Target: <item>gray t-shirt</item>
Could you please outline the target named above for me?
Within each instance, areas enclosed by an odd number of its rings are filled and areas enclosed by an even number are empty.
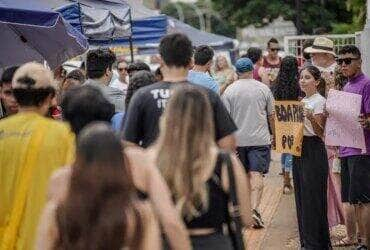
[[[88,79],[84,84],[90,85],[95,87],[101,90],[103,94],[109,101],[111,103],[115,106],[115,112],[123,112],[124,110],[124,95],[123,91],[120,90],[103,84],[96,80],[92,79]]]
[[[222,96],[223,102],[237,126],[238,130],[236,134],[237,146],[241,147],[248,146],[254,146],[271,145],[267,116],[273,114],[273,107],[274,99],[271,90],[264,84],[253,79],[240,79],[229,86]]]

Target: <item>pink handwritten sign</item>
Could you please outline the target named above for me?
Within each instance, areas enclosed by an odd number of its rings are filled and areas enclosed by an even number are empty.
[[[341,146],[357,148],[366,151],[365,139],[364,136],[363,129],[358,121],[358,117],[361,111],[361,102],[362,98],[361,95],[330,89],[326,104],[326,111],[330,114],[326,122],[325,139],[326,145],[333,146]]]

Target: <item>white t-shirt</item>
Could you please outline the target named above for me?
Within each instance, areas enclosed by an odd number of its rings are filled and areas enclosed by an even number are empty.
[[[302,100],[303,104],[304,102],[304,107],[312,110],[314,115],[321,114],[324,112],[324,108],[326,101],[326,99],[318,93],[317,93],[307,98],[308,97],[304,97]],[[305,118],[304,123],[304,136],[316,136],[311,123],[307,118]]]
[[[126,95],[128,84],[125,83],[120,81],[119,79],[115,79],[110,85],[110,87],[116,88],[124,92],[125,96]]]

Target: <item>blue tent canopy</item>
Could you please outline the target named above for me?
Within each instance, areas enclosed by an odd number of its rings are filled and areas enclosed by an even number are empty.
[[[158,44],[161,38],[167,34],[167,16],[163,15],[158,12],[147,8],[140,3],[140,1],[134,0],[121,0],[126,3],[131,7],[132,21],[132,30],[133,36],[132,36],[134,47],[140,47],[152,44]],[[123,39],[116,45],[128,45],[128,40]]]
[[[215,50],[230,50],[234,49],[234,42],[232,38],[214,34],[199,30],[195,28],[172,17],[168,17],[168,25],[167,29],[169,34],[174,33],[182,33],[188,36],[192,42],[193,46],[207,45],[211,46]],[[138,54],[153,54],[157,53],[157,49],[159,44],[149,44],[149,45],[138,47]]]
[[[54,1],[46,0],[37,0],[45,6],[62,14],[63,18],[69,22],[74,28],[84,34],[88,38],[90,45],[104,45],[123,38],[128,38],[132,36],[131,27],[131,19],[130,6],[119,0],[52,0]]]
[[[234,48],[234,44],[233,39],[224,36],[206,32],[197,29],[172,17],[168,17],[168,34],[175,33],[183,33],[187,35],[191,40],[193,45],[196,46],[205,45],[205,44],[210,46],[216,50],[226,50]]]
[[[122,0],[52,0],[38,0],[41,1],[50,8],[61,13],[64,18],[74,27],[86,35],[86,34],[81,26],[81,17],[83,17],[88,7],[96,9],[101,9],[109,11],[114,14],[113,21],[117,21],[117,16],[123,19],[126,25],[126,33],[119,36],[105,36],[104,39],[92,39],[88,36],[90,45],[97,46],[110,46],[115,45],[124,46],[129,45],[130,35],[134,46],[140,46],[148,44],[158,43],[163,36],[167,33],[167,19],[166,15],[160,15],[151,10],[145,8],[136,0],[130,0],[126,1]],[[132,26],[128,27],[130,20],[131,15]]]
[[[137,45],[139,54],[150,54],[157,53],[157,49],[160,40],[164,35],[172,33],[184,33],[190,38],[194,46],[197,46],[207,44],[218,50],[226,50],[234,48],[234,44],[233,39],[223,36],[201,31],[172,17],[160,14],[156,11],[149,9],[144,6],[137,0],[123,0],[129,4],[132,10],[133,22],[133,30],[134,44]],[[152,39],[140,39],[139,43],[136,42],[138,37],[145,38],[144,32],[148,32],[148,36],[153,36],[158,35]],[[157,20],[160,26],[155,27],[156,23],[151,20]]]

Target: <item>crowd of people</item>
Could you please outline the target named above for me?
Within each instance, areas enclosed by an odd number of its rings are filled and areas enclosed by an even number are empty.
[[[318,37],[303,50],[307,59],[303,64],[293,56],[279,57],[279,42],[273,38],[268,41],[266,57],[261,49],[252,47],[232,65],[221,55],[216,56],[212,48],[204,44],[194,49],[189,38],[182,34],[171,34],[162,38],[159,46],[160,66],[153,74],[148,65],[142,62],[129,63],[107,49],[90,50],[82,67],[67,74],[54,73],[40,64],[32,62],[6,69],[1,77],[0,164],[0,249],[187,249],[212,250],[243,249],[243,228],[261,229],[265,227],[260,207],[265,177],[269,171],[272,150],[276,147],[274,101],[301,101],[304,105],[304,133],[301,157],[285,153],[281,155],[283,193],[288,195],[294,192],[301,249],[321,250],[330,249],[334,246],[355,246],[360,250],[368,249],[370,243],[370,79],[361,72],[361,51],[354,45],[344,45],[336,56],[333,41],[324,37]],[[330,89],[360,94],[362,98],[361,113],[357,120],[363,128],[366,145],[366,153],[356,148],[326,146],[324,142],[326,120],[330,115],[325,108],[326,98]],[[345,223],[347,235],[338,242],[330,242],[330,228]],[[112,81],[114,66],[120,76]]]

